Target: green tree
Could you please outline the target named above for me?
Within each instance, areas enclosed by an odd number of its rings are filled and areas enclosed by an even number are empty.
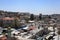
[[[42,14],[39,14],[39,20],[42,20]]]
[[[0,21],[0,25],[2,28],[3,24],[3,20]]]
[[[30,20],[34,20],[34,14],[31,14],[30,16]]]
[[[60,27],[58,27],[58,33],[60,36]]]
[[[51,17],[52,16],[48,15],[48,18],[51,19]]]

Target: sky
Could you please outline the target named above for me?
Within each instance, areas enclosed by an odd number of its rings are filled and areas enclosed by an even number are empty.
[[[37,15],[41,13],[44,14],[49,14],[47,15],[52,14],[60,14],[60,0],[0,0],[0,10],[8,11],[21,12],[29,12]]]

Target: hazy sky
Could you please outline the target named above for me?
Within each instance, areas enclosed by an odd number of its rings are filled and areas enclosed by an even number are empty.
[[[15,11],[24,12],[28,12],[36,14],[42,13],[43,14],[51,14],[56,13],[60,14],[60,0],[0,0],[0,10],[11,11]]]

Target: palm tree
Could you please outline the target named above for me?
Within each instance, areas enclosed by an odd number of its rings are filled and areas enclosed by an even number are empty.
[[[54,24],[53,26],[54,36],[55,34],[55,30],[56,24]]]
[[[14,22],[15,28],[17,28],[21,25],[20,24],[17,17],[16,16]]]

